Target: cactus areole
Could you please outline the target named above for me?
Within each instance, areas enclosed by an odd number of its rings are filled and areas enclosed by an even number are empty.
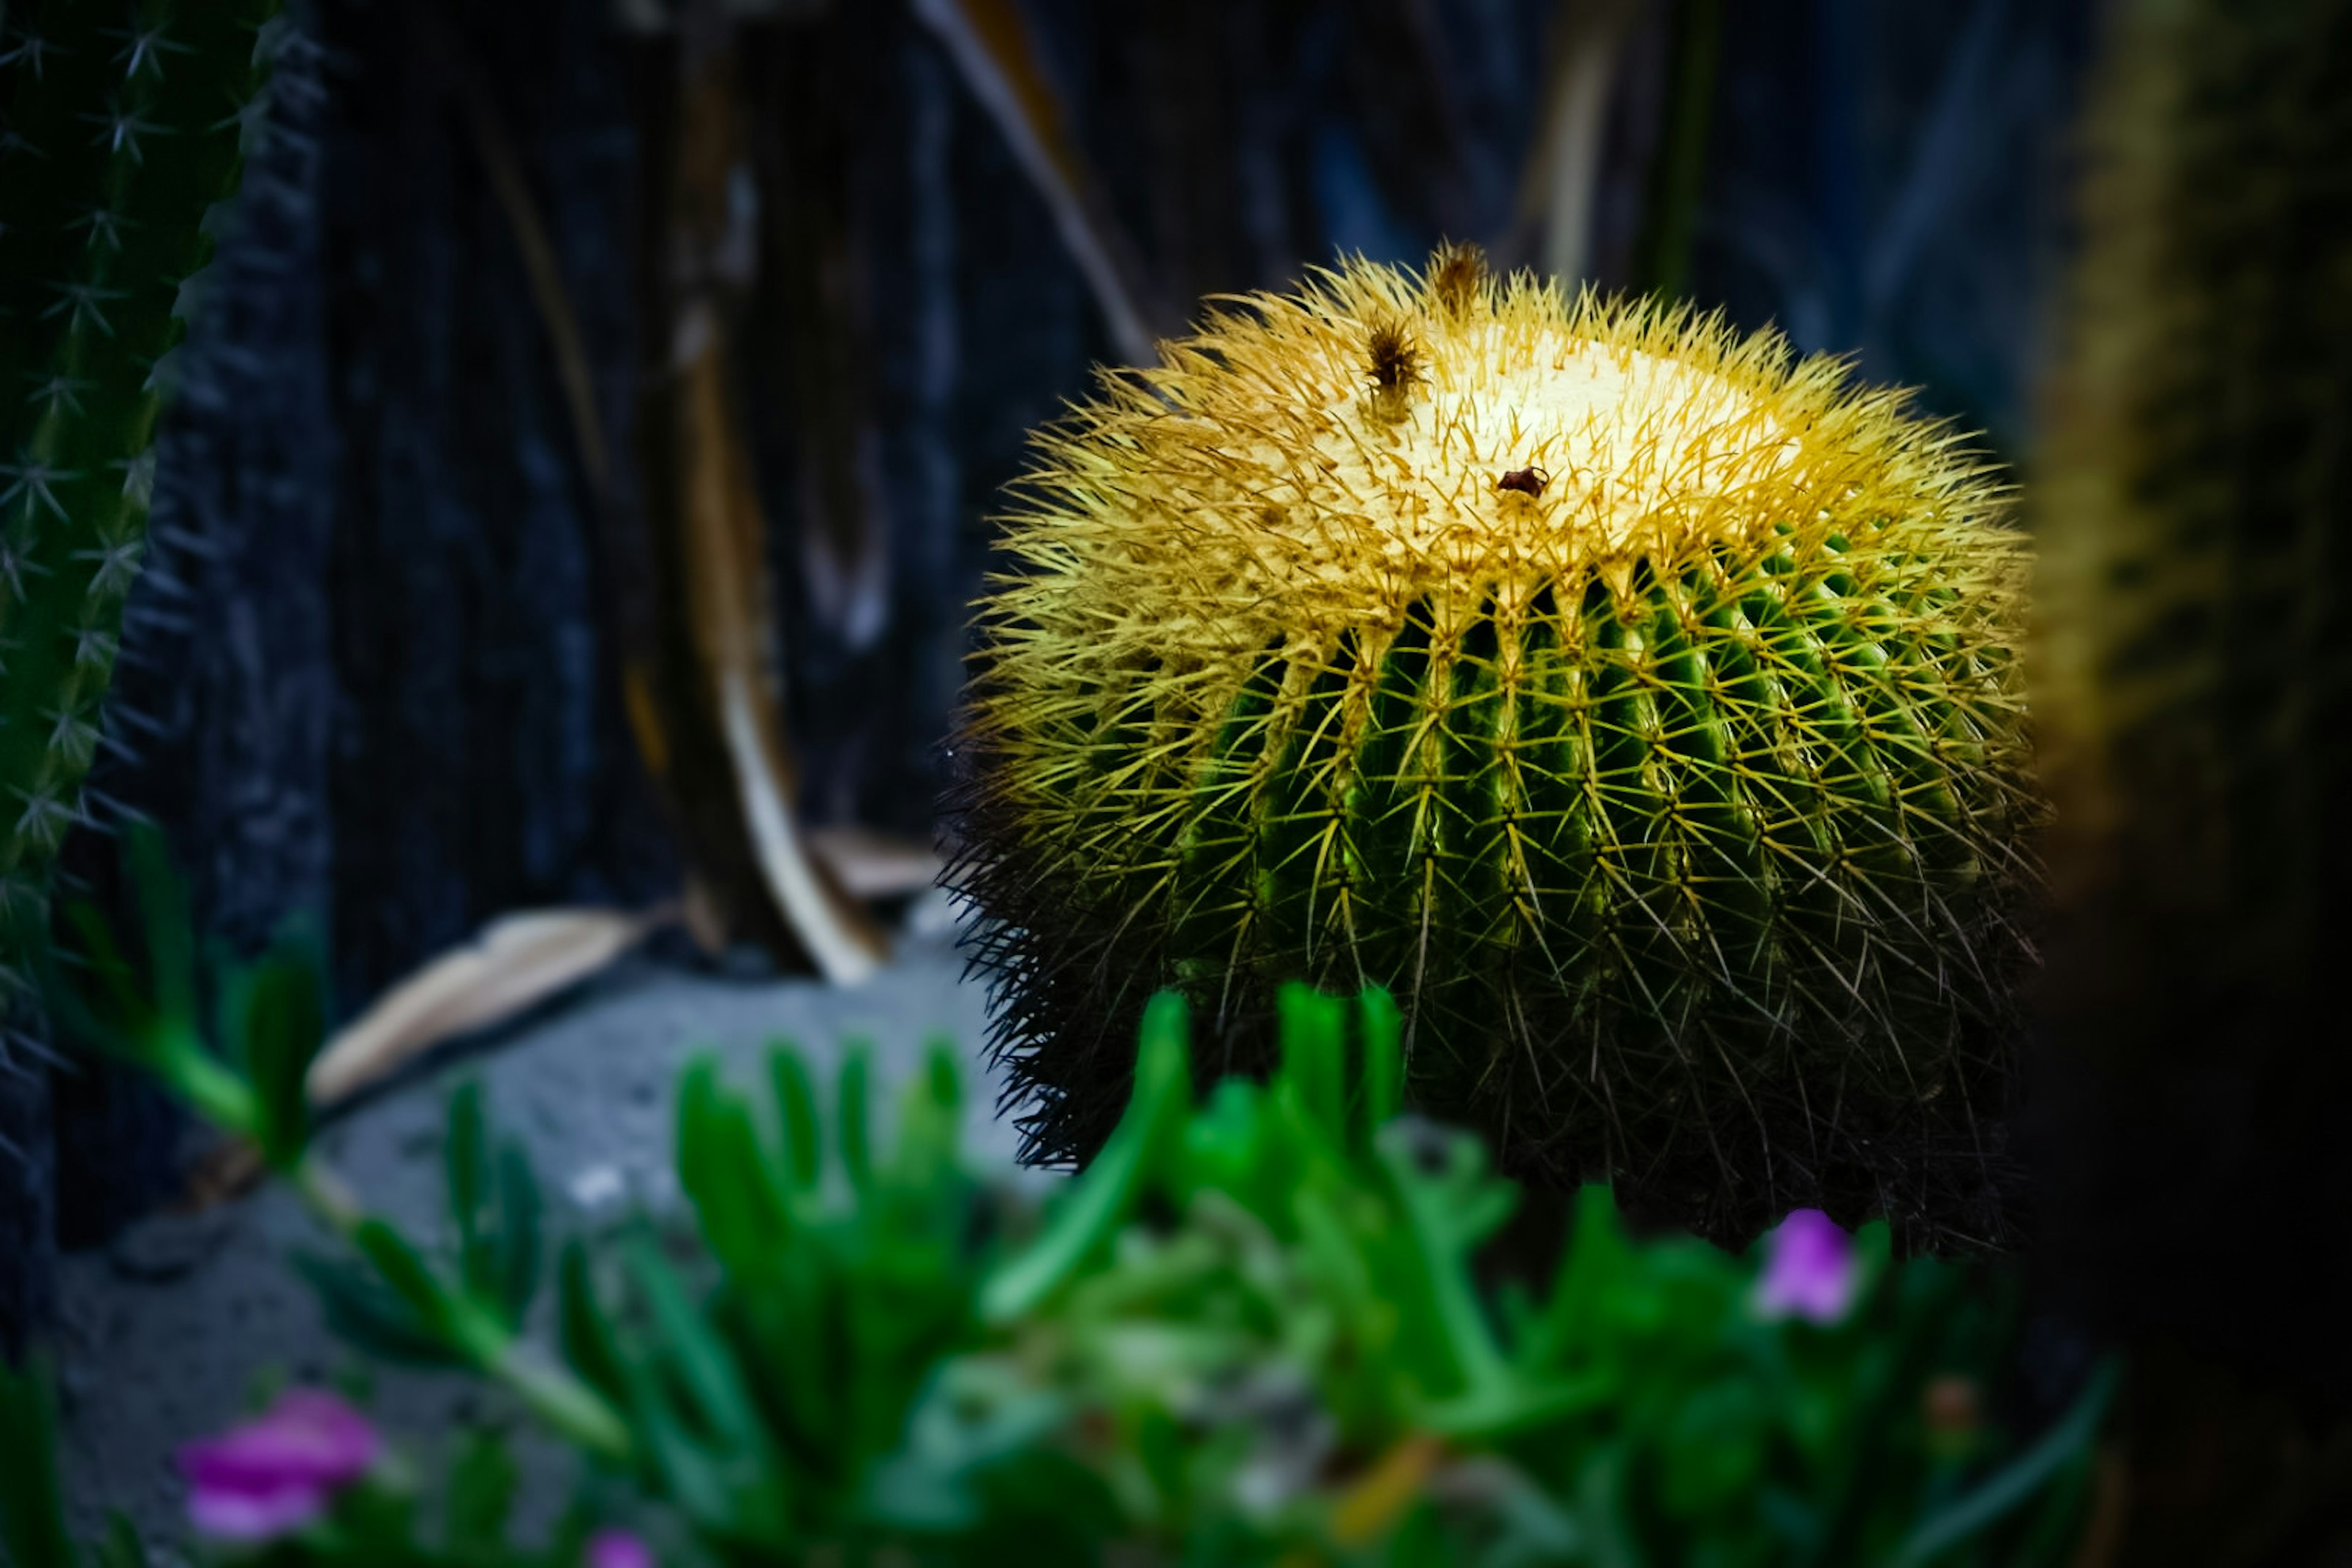
[[[1014,567],[983,601],[957,879],[982,912],[981,956],[997,972],[997,1041],[1029,1098],[1032,1157],[1085,1156],[1122,1097],[1138,1009],[1156,985],[1185,988],[1236,1066],[1263,1065],[1269,995],[1282,979],[1390,986],[1407,1013],[1411,1079],[1423,1105],[1483,1123],[1523,1171],[1618,1177],[1714,1234],[1752,1233],[1796,1202],[1885,1211],[1916,1236],[1991,1239],[2002,1227],[1989,1183],[2002,1103],[2034,806],[2015,658],[2025,560],[2000,488],[1953,432],[1907,416],[1900,395],[1854,388],[1840,365],[1678,310],[1575,297],[1528,278],[1491,279],[1475,251],[1446,249],[1419,276],[1360,262],[1223,310],[1041,437],[1002,542]]]

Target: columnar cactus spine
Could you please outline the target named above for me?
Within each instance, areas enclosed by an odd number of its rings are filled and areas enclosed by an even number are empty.
[[[1286,979],[1393,987],[1406,1009],[1423,1102],[1485,1120],[1522,1166],[1655,1181],[1685,1218],[1726,1234],[1751,1229],[1793,1200],[1894,1208],[1907,1229],[1982,1238],[2001,1226],[1980,1178],[2006,1089],[2011,985],[2028,953],[2016,917],[2034,881],[2024,838],[2036,823],[2015,658],[2024,556],[2000,487],[1950,432],[1907,418],[1896,395],[1853,390],[1841,367],[1679,312],[1571,299],[1526,278],[1497,284],[1466,252],[1447,252],[1421,278],[1361,265],[1224,315],[1048,436],[1005,544],[1023,570],[992,594],[968,738],[975,761],[961,881],[990,920],[982,952],[1000,968],[1000,1041],[1040,1100],[1035,1152],[1082,1155],[1121,1083],[1135,1008],[1156,985],[1182,985],[1241,1058],[1262,1053],[1271,987]]]
[[[26,944],[46,941],[47,868],[68,829],[86,818],[82,780],[105,731],[100,710],[117,651],[124,597],[142,562],[157,422],[200,272],[214,248],[209,220],[235,191],[245,145],[262,128],[274,0],[19,0],[0,9],[0,982],[21,986]]]

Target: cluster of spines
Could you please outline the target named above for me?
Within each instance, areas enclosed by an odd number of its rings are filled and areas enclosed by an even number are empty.
[[[1798,452],[1768,483],[1780,493],[1822,499],[1832,515],[1791,514],[1773,543],[1811,558],[1850,516],[1898,515],[1905,524],[1886,564],[1940,575],[1994,620],[2011,606],[2022,572],[2021,542],[1992,522],[2006,501],[1956,432],[1911,422],[1901,393],[1853,388],[1843,363],[1820,357],[1794,364],[1776,333],[1738,334],[1714,316],[1574,294],[1530,278],[1454,279],[1444,296],[1410,275],[1360,264],[1313,278],[1295,297],[1253,296],[1250,314],[1214,310],[1193,337],[1166,344],[1161,366],[1106,374],[1097,398],[1038,436],[1039,462],[1016,487],[1002,545],[1021,574],[1000,584],[982,611],[995,647],[1033,641],[1070,664],[1114,661],[1173,645],[1230,660],[1273,631],[1396,620],[1390,601],[1470,578],[1607,576],[1621,587],[1636,560],[1675,573],[1712,550],[1718,519],[1765,514],[1750,495],[1686,492],[1623,537],[1595,524],[1614,505],[1616,490],[1559,484],[1499,520],[1496,479],[1544,454],[1465,454],[1445,508],[1467,522],[1409,545],[1378,512],[1381,497],[1312,498],[1337,454],[1377,470],[1399,406],[1455,392],[1452,349],[1531,361],[1565,336],[1618,361],[1667,358],[1745,395],[1742,414],[1709,434],[1721,448],[1793,439]],[[1636,451],[1617,484],[1671,488],[1678,476]],[[1361,571],[1382,573],[1383,593],[1368,595]],[[1316,572],[1334,560],[1358,571]]]
[[[1586,1171],[1635,1157],[1668,1127],[1760,1150],[1768,1175],[1775,1136],[1801,1194],[1802,1131],[1839,1115],[1838,1100],[1897,1106],[2000,1097],[2033,805],[2012,658],[2020,559],[1993,485],[1939,433],[1902,422],[1886,396],[1846,391],[1832,366],[1787,367],[1775,342],[1734,341],[1715,322],[1507,286],[1443,255],[1423,281],[1357,267],[1249,319],[1226,316],[1052,436],[1006,543],[1029,570],[998,588],[967,739],[975,753],[961,881],[989,917],[982,954],[999,973],[999,1041],[1042,1104],[1030,1124],[1037,1154],[1084,1153],[1133,1009],[1155,984],[1182,984],[1241,1052],[1280,980],[1394,985],[1412,1013],[1416,1077],[1431,1095]],[[1637,533],[1612,555],[1571,528],[1492,532],[1400,555],[1373,521],[1342,517],[1326,537],[1363,558],[1298,570],[1297,493],[1280,529],[1244,526],[1282,468],[1281,431],[1326,433],[1352,375],[1367,423],[1394,423],[1423,381],[1446,377],[1448,336],[1544,329],[1696,365],[1738,386],[1801,444],[1745,526]],[[1544,484],[1495,465],[1474,473],[1480,507],[1531,509]],[[1767,1105],[1811,1088],[1826,1103],[1806,1113]],[[1236,431],[1271,448],[1235,464]]]
[[[120,646],[124,599],[143,562],[157,422],[221,209],[235,189],[244,150],[263,125],[275,0],[47,0],[10,6],[0,27],[0,981],[12,994],[23,985],[27,944],[46,942],[49,865],[68,830],[92,817],[85,775],[110,731],[102,705]]]

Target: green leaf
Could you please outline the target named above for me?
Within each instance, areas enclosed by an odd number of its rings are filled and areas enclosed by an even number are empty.
[[[415,1489],[391,1475],[371,1475],[339,1491],[331,1515],[312,1527],[313,1548],[292,1562],[334,1562],[358,1568],[427,1568],[433,1554],[417,1541],[419,1499]]]
[[[1069,1425],[1072,1412],[1066,1395],[1024,1386],[1000,1368],[953,1361],[933,1370],[911,1399],[903,1443],[868,1470],[858,1511],[887,1529],[929,1534],[985,1531],[1004,1521],[992,1516],[989,1476],[1044,1447]],[[1039,1551],[1032,1542],[1031,1561],[1061,1561]]]
[[[788,1267],[778,1267],[730,1302],[731,1343],[737,1343],[784,1441],[822,1444],[828,1453],[838,1453],[852,1432],[848,1386],[857,1373],[844,1349],[845,1284],[839,1249],[824,1246],[797,1247]]]
[[[630,1238],[623,1253],[625,1262],[667,1349],[698,1421],[729,1447],[740,1452],[757,1452],[762,1446],[762,1430],[730,1352],[688,1300],[684,1286],[648,1237],[641,1235]]]
[[[1299,1106],[1312,1124],[1324,1130],[1335,1143],[1344,1146],[1347,1136],[1344,1027],[1344,1004],[1301,983],[1284,983],[1277,994],[1280,1080],[1291,1087]]]
[[[1576,1486],[1577,1518],[1588,1533],[1590,1561],[1599,1568],[1643,1568],[1646,1561],[1639,1547],[1626,1504],[1631,1459],[1622,1443],[1612,1443],[1600,1447],[1583,1463]]]
[[[268,952],[250,967],[241,991],[242,1015],[227,1042],[235,1058],[244,1066],[252,1092],[256,1119],[254,1135],[269,1164],[283,1173],[299,1164],[310,1128],[306,1074],[327,1033],[323,952],[307,927],[289,925]]]
[[[1362,1147],[1369,1149],[1372,1134],[1402,1112],[1404,1071],[1402,1044],[1402,1018],[1391,994],[1381,987],[1367,987],[1359,997],[1359,1016],[1362,1037],[1361,1092],[1359,1101]]]
[[[1473,1136],[1427,1130],[1416,1138],[1407,1123],[1395,1123],[1383,1133],[1375,1151],[1402,1211],[1438,1329],[1465,1395],[1496,1398],[1506,1393],[1510,1375],[1469,1268],[1472,1253],[1507,1217],[1518,1194],[1514,1186],[1489,1177],[1484,1146]]]
[[[653,1368],[635,1359],[624,1363],[627,1408],[667,1495],[687,1518],[706,1531],[726,1531],[736,1524],[731,1491],[720,1466],[699,1449],[692,1435],[670,1408]]]
[[[347,1265],[308,1253],[293,1254],[290,1266],[310,1283],[320,1300],[331,1332],[368,1354],[405,1365],[445,1369],[464,1364],[462,1355],[373,1276],[360,1274]]]
[[[710,1533],[737,1539],[751,1560],[774,1561],[787,1537],[788,1488],[799,1471],[778,1460],[729,1347],[707,1323],[648,1234],[639,1233],[624,1243],[623,1258],[653,1321],[659,1360],[631,1356],[621,1363],[632,1432],[682,1510]]]
[[[118,1508],[107,1510],[107,1529],[93,1552],[100,1568],[148,1568],[149,1557],[143,1542],[131,1518]]]
[[[76,1568],[76,1555],[66,1529],[56,1447],[57,1412],[51,1371],[45,1360],[36,1360],[19,1373],[0,1361],[0,1451],[8,1457],[0,1466],[0,1544],[5,1544],[15,1568]]]
[[[744,1234],[746,1227],[740,1192],[714,1171],[717,1158],[715,1122],[719,1120],[719,1064],[712,1056],[699,1055],[688,1062],[676,1090],[675,1163],[681,1187],[694,1208],[701,1230],[712,1251],[723,1259],[733,1261],[745,1247]]]
[[[872,1176],[870,1103],[870,1047],[864,1039],[848,1041],[839,1075],[837,1112],[844,1168],[854,1190],[862,1194],[870,1186]]]
[[[2032,1447],[1965,1496],[1922,1521],[1891,1560],[1894,1568],[1917,1568],[1983,1531],[2027,1501],[2095,1441],[2100,1426],[2121,1379],[2121,1363],[2111,1358],[2097,1369],[2070,1411]]]
[[[586,1546],[604,1523],[591,1499],[575,1494],[551,1524],[537,1561],[546,1568],[557,1568],[584,1562]]]
[[[541,1204],[540,1189],[529,1157],[520,1146],[509,1142],[499,1149],[499,1164],[498,1246],[493,1299],[509,1328],[520,1328],[534,1297],[540,1278]]]
[[[962,1096],[959,1064],[947,1043],[935,1039],[928,1044],[922,1069],[906,1088],[893,1142],[890,1175],[892,1185],[913,1194],[932,1194],[958,1173]]]
[[[143,926],[149,977],[157,1015],[165,1023],[177,1023],[192,1033],[196,1016],[195,954],[191,910],[185,886],[174,869],[161,830],[150,822],[136,822],[125,830],[125,854]]]
[[[446,1502],[446,1541],[453,1554],[486,1553],[501,1546],[520,1479],[518,1468],[502,1436],[486,1430],[473,1429],[461,1436],[448,1475]]]
[[[963,1102],[962,1079],[959,1058],[951,1041],[945,1037],[934,1036],[926,1041],[922,1077],[923,1089],[928,1103],[952,1122],[961,1113]]]
[[[309,1114],[302,1077],[324,1034],[323,962],[299,925],[289,928],[263,958],[250,966],[230,966],[221,978],[217,1026],[238,1069],[235,1072],[205,1049],[198,1028],[194,950],[185,897],[152,826],[134,827],[127,853],[146,931],[145,975],[124,956],[104,915],[85,900],[67,906],[64,918],[79,933],[83,961],[108,1000],[95,1005],[87,984],[68,978],[53,957],[37,948],[33,955],[46,997],[64,1028],[95,1047],[154,1074],[215,1127],[256,1142],[275,1168],[289,1172],[299,1161]]]
[[[1168,1517],[1181,1517],[1191,1505],[1185,1436],[1171,1413],[1156,1405],[1145,1406],[1139,1414],[1134,1442],[1137,1458],[1157,1494],[1160,1512]]]
[[[461,1278],[469,1290],[478,1291],[487,1284],[489,1271],[485,1233],[488,1204],[488,1141],[479,1081],[469,1079],[459,1083],[449,1099],[445,1134],[444,1157],[446,1203],[457,1235]]]
[[[1528,1367],[1549,1367],[1565,1361],[1591,1344],[1591,1331],[1604,1300],[1621,1286],[1628,1258],[1627,1244],[1612,1189],[1598,1183],[1585,1184],[1578,1192],[1572,1226],[1547,1302],[1523,1350],[1521,1360]]]
[[[1522,1561],[1556,1563],[1579,1559],[1583,1546],[1583,1531],[1576,1516],[1533,1482],[1526,1474],[1514,1468],[1508,1471],[1506,1484],[1493,1505],[1499,1521],[1522,1545]]]
[[[373,1216],[362,1221],[353,1233],[353,1245],[374,1267],[378,1276],[423,1324],[438,1331],[447,1327],[448,1296],[413,1246],[390,1223]]]
[[[805,1062],[797,1047],[782,1040],[770,1049],[769,1070],[779,1125],[785,1169],[797,1193],[811,1193],[817,1187],[822,1173],[822,1137],[813,1086]]]
[[[536,1288],[539,1268],[541,1201],[539,1188],[527,1155],[519,1145],[509,1142],[493,1148],[480,1083],[471,1079],[460,1083],[450,1097],[444,1149],[447,1205],[457,1237],[460,1282],[465,1294],[510,1330],[519,1328]]]
[[[595,1298],[587,1249],[578,1237],[566,1241],[560,1257],[557,1279],[558,1344],[564,1361],[581,1378],[617,1405],[625,1405],[628,1389],[619,1348],[608,1318]]]
[[[1127,1111],[1094,1162],[1073,1184],[1038,1237],[1026,1248],[1001,1265],[982,1287],[981,1315],[988,1324],[1006,1324],[1034,1310],[1082,1268],[1131,1213],[1163,1152],[1181,1136],[1192,1102],[1188,1011],[1181,994],[1170,990],[1155,995],[1146,1008],[1134,1086]]]
[[[352,1244],[373,1265],[380,1278],[414,1314],[418,1325],[477,1368],[491,1366],[511,1342],[512,1334],[478,1303],[452,1294],[434,1275],[411,1243],[385,1221],[373,1217],[362,1220],[352,1233]]]
[[[731,1270],[751,1269],[782,1247],[793,1225],[782,1182],[761,1148],[748,1103],[721,1086],[717,1059],[703,1056],[688,1065],[678,1093],[677,1171],[711,1251]]]
[[[1496,1443],[1603,1406],[1618,1385],[1614,1377],[1594,1374],[1568,1380],[1549,1380],[1515,1375],[1496,1378],[1467,1396],[1433,1405],[1421,1413],[1417,1422],[1438,1435],[1461,1442]]]
[[[230,962],[225,950],[215,950],[215,1002],[212,1020],[214,1038],[222,1043],[231,1067],[241,1075],[248,1070],[243,1049],[247,1018],[251,1007],[251,994],[257,977],[257,966]]]
[[[208,1054],[193,1039],[167,1041],[156,1073],[203,1119],[220,1131],[248,1141],[258,1139],[262,1113],[248,1083]]]
[[[44,999],[62,1031],[81,1039],[94,1048],[152,1071],[158,1070],[158,1030],[154,1013],[139,988],[136,973],[119,951],[110,928],[98,909],[84,900],[65,904],[62,917],[79,937],[80,963],[99,983],[109,1003],[103,1009],[94,1004],[85,985],[71,976],[45,943],[34,943],[29,954],[40,976]]]
[[[1209,1091],[1206,1101],[1183,1122],[1170,1196],[1181,1207],[1201,1190],[1223,1193],[1265,1217],[1263,1200],[1275,1171],[1267,1152],[1271,1118],[1265,1088],[1246,1079],[1230,1076],[1218,1081]]]

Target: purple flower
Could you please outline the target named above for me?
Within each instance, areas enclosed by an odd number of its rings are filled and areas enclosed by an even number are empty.
[[[639,1537],[626,1531],[607,1528],[593,1536],[586,1544],[583,1555],[584,1568],[656,1568],[656,1558],[645,1542]]]
[[[373,1428],[339,1396],[320,1389],[289,1389],[264,1415],[215,1436],[185,1445],[178,1454],[178,1466],[190,1482],[189,1514],[197,1531],[215,1538],[242,1542],[263,1542],[299,1528],[324,1513],[336,1492],[362,1477],[374,1462],[381,1445]]]
[[[1822,1212],[1808,1208],[1792,1211],[1767,1239],[1767,1260],[1755,1294],[1756,1310],[1768,1318],[1802,1317],[1821,1325],[1841,1321],[1851,1306],[1860,1279],[1851,1237]]]

